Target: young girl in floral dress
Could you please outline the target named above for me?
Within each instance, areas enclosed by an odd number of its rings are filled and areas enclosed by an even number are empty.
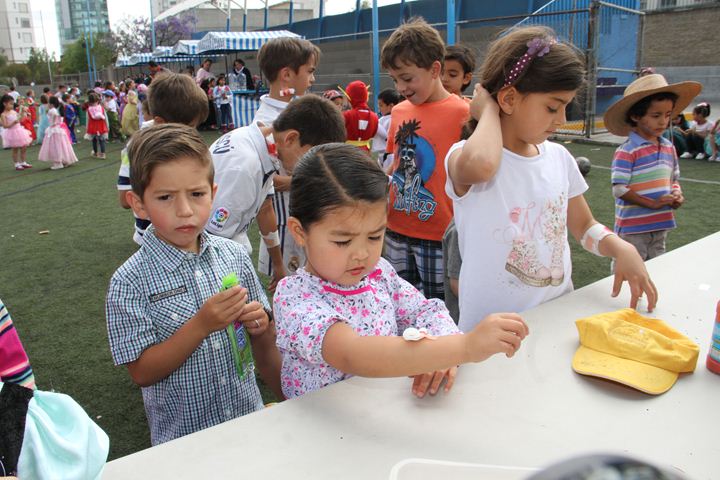
[[[483,361],[497,352],[513,356],[529,331],[521,317],[512,313],[489,315],[475,328],[461,336],[442,300],[427,299],[411,284],[400,278],[389,262],[381,258],[387,215],[389,180],[377,162],[355,146],[335,143],[312,148],[301,160],[293,172],[288,229],[307,255],[307,265],[279,282],[273,303],[277,328],[277,345],[282,355],[281,384],[286,398],[295,397],[340,381],[353,375],[372,377],[414,376],[412,392],[419,397],[439,391],[442,380],[447,379],[446,392],[452,387],[458,364]]]

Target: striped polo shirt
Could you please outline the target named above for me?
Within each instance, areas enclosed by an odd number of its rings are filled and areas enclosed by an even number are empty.
[[[0,299],[0,382],[13,383],[35,390],[35,378],[27,356],[20,341],[9,313]]]
[[[671,142],[660,136],[658,144],[648,141],[633,131],[625,142],[616,151],[612,162],[611,181],[613,185],[619,184],[625,185],[634,192],[642,196],[654,199],[670,194],[672,186],[679,180],[679,167],[675,150]],[[669,205],[657,210],[643,207],[616,197],[615,216],[615,232],[619,234],[638,234],[671,229],[676,227],[673,210]]]

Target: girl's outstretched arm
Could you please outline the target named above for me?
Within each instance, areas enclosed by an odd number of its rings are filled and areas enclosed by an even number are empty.
[[[471,331],[464,335],[451,335],[417,341],[408,341],[400,336],[360,336],[345,322],[336,322],[327,330],[322,343],[322,355],[325,361],[333,367],[346,373],[368,377],[388,377],[413,376],[450,368],[463,363],[483,361],[496,353],[504,353],[509,357],[513,356],[528,333],[527,326],[519,315],[511,313],[489,315]]]
[[[500,127],[499,106],[486,89],[477,83],[474,90],[474,97],[470,105],[471,116],[478,122],[475,129],[461,150],[453,152],[448,159],[448,172],[454,188],[458,195],[464,195],[469,189],[474,184],[487,182],[493,178],[499,166],[502,155],[502,135]]]
[[[601,256],[610,257],[615,260],[615,274],[613,288],[611,296],[615,297],[620,293],[623,282],[627,281],[630,287],[631,293],[630,307],[635,309],[639,299],[644,292],[647,296],[649,313],[654,310],[658,297],[657,290],[648,273],[644,263],[634,246],[623,240],[618,236],[613,234],[605,236],[599,243],[598,249]],[[582,194],[568,200],[568,213],[567,222],[568,230],[578,242],[582,244],[581,240],[590,227],[599,223],[595,220]]]

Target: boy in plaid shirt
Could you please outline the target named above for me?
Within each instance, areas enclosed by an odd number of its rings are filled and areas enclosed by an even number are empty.
[[[112,277],[106,300],[106,313],[111,351],[116,365],[126,365],[134,382],[141,386],[153,446],[261,409],[263,405],[251,364],[242,377],[236,370],[226,326],[239,321],[249,335],[257,369],[266,382],[279,391],[280,356],[275,345],[275,331],[267,299],[244,249],[234,242],[204,232],[215,193],[213,166],[207,146],[194,128],[178,124],[162,124],[136,132],[129,148],[132,189],[127,195],[135,214],[152,222],[145,235],[142,247],[120,267]],[[223,277],[234,272],[241,281],[239,285],[219,293]]]

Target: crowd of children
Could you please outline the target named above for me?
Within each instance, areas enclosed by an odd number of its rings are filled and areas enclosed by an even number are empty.
[[[3,147],[13,150],[14,168],[19,171],[32,168],[26,157],[26,148],[34,143],[41,145],[37,159],[53,164],[49,169],[56,170],[77,162],[77,157],[73,148],[79,141],[78,130],[81,126],[81,118],[85,116],[85,133],[82,137],[93,142],[93,157],[105,158],[106,141],[124,141],[140,128],[142,121],[140,102],[145,99],[144,86],[128,79],[117,88],[113,82],[96,82],[95,87],[85,92],[85,102],[80,102],[81,93],[78,87],[70,89],[64,85],[59,85],[56,93],[52,93],[50,87],[45,87],[37,105],[35,101],[33,90],[29,90],[23,98],[13,87],[2,99],[3,111],[1,120]]]
[[[596,221],[583,195],[588,187],[569,151],[547,139],[566,122],[565,110],[585,81],[585,60],[575,47],[556,38],[552,30],[542,27],[515,28],[489,45],[472,97],[464,97],[476,71],[475,51],[465,45],[446,47],[438,31],[418,18],[395,29],[384,44],[379,58],[396,87],[379,93],[380,117],[368,107],[369,88],[359,80],[320,96],[308,95],[321,54],[319,47],[299,38],[276,38],[262,45],[257,60],[269,87],[251,125],[234,129],[230,103],[232,92],[223,75],[214,78],[206,61],[196,77],[158,71],[146,92],[131,81],[96,86],[81,107],[71,93],[41,96],[39,112],[40,160],[52,162],[52,170],[77,162],[72,146],[80,107],[88,113],[86,138],[92,140],[94,157],[105,158],[106,139],[131,137],[122,158],[117,187],[121,206],[133,210],[138,251],[113,274],[105,303],[108,334],[114,363],[126,367],[133,381],[141,387],[153,445],[162,443],[263,408],[253,369],[281,399],[299,396],[355,375],[372,377],[411,376],[411,392],[419,397],[452,388],[460,364],[482,361],[499,352],[512,358],[530,331],[519,313],[573,290],[569,233],[592,254],[612,258],[615,278],[612,297],[628,282],[633,309],[643,294],[651,311],[659,296],[643,262],[663,252],[666,232],[675,226],[673,212],[683,204],[675,149],[662,135],[701,89],[694,81],[670,85],[657,73],[639,78],[604,116],[610,132],[629,137],[612,159],[612,190],[617,200],[614,231]],[[12,150],[17,170],[29,168],[25,156],[33,137],[23,126],[12,95],[2,97],[3,144]],[[709,104],[696,106],[694,127],[676,132],[687,140],[687,157],[701,158],[707,138],[712,144],[719,125],[708,122]],[[247,229],[256,220],[262,237],[258,269],[251,264]],[[220,128],[224,134],[208,147],[196,130],[202,125]],[[271,276],[272,303],[266,296],[256,271]],[[245,66],[235,64],[233,83]],[[229,275],[239,281],[223,289]],[[717,159],[717,146],[711,147],[710,160]]]
[[[140,131],[131,143],[120,198],[145,224],[141,249],[114,274],[106,303],[112,355],[142,387],[154,445],[261,408],[254,381],[232,363],[232,351],[253,350],[255,368],[279,397],[291,398],[353,376],[413,376],[412,392],[418,396],[451,389],[460,363],[480,361],[498,352],[513,357],[529,330],[517,313],[572,291],[569,233],[589,252],[614,259],[614,297],[625,281],[630,284],[632,308],[644,294],[652,311],[658,295],[642,261],[648,257],[619,225],[615,232],[595,221],[583,196],[588,187],[567,149],[546,139],[565,122],[565,109],[585,80],[585,61],[574,47],[556,40],[551,30],[535,26],[515,30],[491,44],[471,100],[461,96],[471,83],[475,66],[474,51],[462,46],[447,50],[437,30],[417,19],[395,30],[382,48],[381,58],[397,89],[381,93],[381,119],[368,109],[368,88],[359,81],[319,97],[306,94],[321,56],[318,48],[304,39],[274,39],[259,51],[259,64],[270,85],[252,124],[226,133],[207,149],[191,127],[163,125],[169,121],[195,126],[212,113],[203,90],[171,73],[152,84],[149,99],[156,124]],[[665,126],[645,135],[646,118],[656,113],[635,108],[621,124],[665,149],[661,136],[673,114],[681,112],[694,95],[663,102]],[[253,248],[245,233],[255,219],[262,235],[260,269],[271,276],[272,303],[266,299],[247,255]],[[671,211],[685,200],[674,184],[676,169],[662,154],[657,171],[667,193],[656,198]],[[642,202],[647,194],[631,176],[613,173],[614,189],[626,188],[619,201]],[[171,111],[167,98],[197,96],[183,118]],[[222,279],[231,272],[241,278],[240,285],[221,292]],[[378,161],[369,154],[372,139],[381,144],[387,139]],[[640,96],[627,96],[623,104],[633,104],[650,94],[640,85]],[[154,391],[176,392],[158,404]],[[616,156],[619,169],[627,147],[621,147]],[[212,95],[223,96],[222,79]],[[191,382],[197,389],[173,388]]]

